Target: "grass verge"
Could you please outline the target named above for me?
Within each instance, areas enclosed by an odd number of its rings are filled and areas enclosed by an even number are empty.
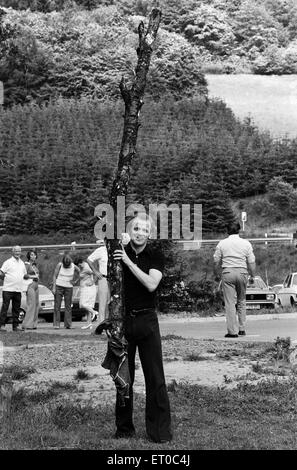
[[[202,387],[185,383],[175,383],[168,386],[172,412],[174,439],[172,443],[166,445],[166,449],[219,449],[223,450],[246,449],[297,449],[297,380],[294,376],[284,381],[277,379],[269,380],[253,385],[246,383],[239,384],[236,389]],[[78,449],[127,449],[131,450],[140,449],[147,450],[163,448],[159,445],[148,442],[145,435],[144,420],[145,397],[135,394],[135,424],[137,431],[136,438],[116,440],[112,438],[114,431],[114,404],[94,406],[90,403],[77,403],[68,398],[56,404],[52,393],[31,396],[23,391],[13,394],[13,413],[9,429],[2,429],[0,433],[1,449],[57,449],[61,448]]]

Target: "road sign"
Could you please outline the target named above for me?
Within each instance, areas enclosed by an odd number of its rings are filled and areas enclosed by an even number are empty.
[[[241,214],[242,223],[243,223],[242,229],[243,231],[245,230],[245,226],[244,225],[247,220],[247,214],[244,210]]]

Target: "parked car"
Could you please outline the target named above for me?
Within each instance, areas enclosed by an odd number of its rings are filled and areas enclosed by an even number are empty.
[[[54,302],[54,296],[50,289],[43,285],[39,283],[39,316],[48,319],[53,320]],[[27,303],[26,300],[26,291],[22,291],[21,304],[19,315],[19,322],[22,322],[26,312]],[[11,302],[10,304],[8,314],[8,322],[11,322],[12,318]],[[0,309],[2,306],[2,294],[3,286],[0,286]],[[62,301],[61,312],[64,312],[64,301]]]
[[[39,317],[44,318],[48,321],[53,321],[54,303],[54,296],[51,290],[47,287],[41,284],[39,284],[39,302],[40,306],[39,311]],[[63,313],[65,309],[64,299],[63,301],[62,299],[61,309],[61,313]]]
[[[40,305],[39,316],[43,318],[47,321],[53,321],[54,303],[54,295],[50,289],[43,285],[39,285],[39,291]],[[81,321],[85,313],[78,309],[72,304],[72,319],[75,321]],[[61,309],[61,317],[62,321],[65,309],[65,305],[64,300],[62,300]]]
[[[26,309],[26,292],[22,292],[21,302],[21,306],[19,312],[19,316],[18,318],[20,323],[22,322],[25,315]],[[12,319],[12,315],[11,306],[12,306],[11,301],[10,303],[7,316],[7,322],[10,323],[11,323]],[[3,286],[0,286],[0,310],[2,307],[3,300],[2,296]]]
[[[250,284],[250,278],[247,285],[246,294],[246,306],[247,310],[259,309],[265,308],[274,309],[276,305],[277,301],[277,294],[269,287],[266,284],[260,276],[255,276],[254,283]],[[221,289],[221,282],[220,284],[220,291]]]
[[[277,294],[269,287],[266,284],[260,276],[255,276],[253,285],[249,281],[248,283],[246,293],[246,305],[247,309],[258,309],[265,308],[274,309],[276,305],[277,299]]]
[[[278,293],[278,305],[286,307],[287,306],[293,306],[297,305],[297,272],[292,272],[287,275]]]
[[[51,290],[47,287],[39,283],[39,317],[44,319],[48,321],[53,321],[54,303],[54,296]],[[27,303],[26,302],[26,291],[22,292],[20,312],[19,313],[19,322],[22,323],[24,317],[26,312]],[[84,315],[84,313],[73,308],[73,320],[80,321]],[[11,323],[12,319],[11,302],[10,304],[8,314],[8,322]],[[62,320],[65,308],[64,300],[62,300],[61,309],[61,314]],[[0,310],[2,306],[2,294],[3,286],[0,286]]]
[[[272,286],[271,288],[277,295],[279,291],[283,286],[283,284],[276,284]]]

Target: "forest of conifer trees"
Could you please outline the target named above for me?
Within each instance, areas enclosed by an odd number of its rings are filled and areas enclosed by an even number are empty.
[[[124,105],[120,98],[119,83],[122,75],[131,76],[136,59],[136,29],[140,19],[149,11],[150,1],[137,1],[133,7],[126,1],[74,1],[55,0],[44,2],[37,0],[1,0],[0,79],[4,82],[5,98],[1,115],[0,138],[1,167],[0,203],[6,220],[1,226],[1,234],[44,234],[61,232],[61,236],[81,232],[92,239],[94,223],[94,206],[107,200],[117,160],[122,132]],[[225,103],[207,98],[207,84],[203,72],[206,62],[206,51],[217,41],[213,57],[218,57],[220,47],[227,42],[222,18],[227,18],[242,48],[248,43],[239,39],[239,14],[247,13],[245,0],[204,2],[163,0],[163,19],[149,74],[139,133],[136,159],[133,163],[129,202],[203,203],[203,233],[222,233],[232,217],[231,200],[264,194],[272,178],[279,178],[295,187],[296,140],[275,141],[268,133],[259,132],[250,119],[240,123]],[[272,0],[264,2],[261,8],[258,1],[254,0],[250,14],[262,13],[263,27],[261,31],[266,38],[277,28],[292,42],[295,34],[291,19],[295,13],[294,1],[280,2],[279,9]],[[203,18],[212,11],[221,20],[220,35],[207,35],[207,21],[199,44],[189,34],[191,24],[197,27],[198,9]],[[248,37],[248,23],[245,31],[241,30],[242,37]],[[228,59],[237,51],[234,43]],[[269,204],[276,205],[272,195]],[[177,15],[178,3],[182,8]],[[290,216],[294,215],[291,203]]]

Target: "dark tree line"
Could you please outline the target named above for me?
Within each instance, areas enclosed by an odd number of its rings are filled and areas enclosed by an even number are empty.
[[[46,233],[50,231],[63,230],[67,233],[83,230],[92,230],[94,223],[94,207],[101,202],[106,202],[117,163],[117,157],[121,139],[123,103],[106,104],[93,100],[63,100],[41,107],[34,105],[17,106],[6,110],[1,114],[0,139],[0,152],[4,165],[0,165],[0,199],[3,210],[7,212],[6,229],[7,233]],[[297,178],[294,169],[297,160],[296,141],[274,141],[266,134],[259,133],[250,122],[240,123],[223,103],[217,101],[202,105],[200,101],[188,100],[178,102],[168,100],[157,103],[147,101],[142,114],[136,154],[131,176],[130,194],[127,202],[152,203],[177,203],[201,202],[203,206],[205,231],[223,232],[230,216],[230,198],[241,198],[264,193],[269,182],[276,176],[283,176],[288,183],[296,186]]]

